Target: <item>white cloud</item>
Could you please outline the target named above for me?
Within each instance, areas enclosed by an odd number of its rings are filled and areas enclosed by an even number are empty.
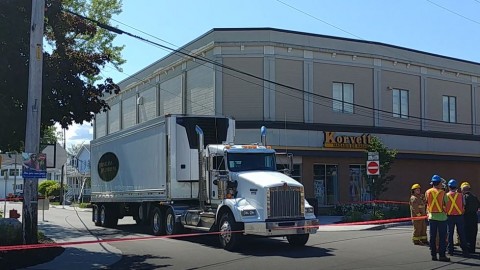
[[[68,149],[73,145],[85,144],[89,144],[93,137],[93,128],[90,123],[85,122],[81,125],[80,124],[76,124],[69,126],[69,128],[65,130],[66,144],[66,148]],[[63,131],[59,124],[55,124],[56,128],[58,132],[62,132],[63,134]],[[61,145],[64,142],[60,142]]]

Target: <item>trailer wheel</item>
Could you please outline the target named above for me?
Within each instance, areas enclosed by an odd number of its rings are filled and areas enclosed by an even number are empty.
[[[160,208],[156,207],[155,207],[152,212],[151,218],[152,234],[156,236],[163,235],[165,235],[165,224],[164,217]]]
[[[165,229],[166,235],[171,235],[178,234],[182,229],[182,228],[181,224],[177,223],[176,220],[176,216],[172,207],[170,207],[166,210],[165,217]]]
[[[107,207],[105,204],[101,206],[100,215],[100,222],[101,226],[106,227],[112,228],[116,226],[118,222],[118,218],[115,214],[113,210],[112,211],[111,206]]]
[[[241,243],[242,233],[236,231],[241,230],[241,225],[235,221],[232,214],[227,212],[221,216],[218,228],[220,233],[219,236],[220,244],[225,250],[232,251],[238,248]]]
[[[290,245],[295,246],[304,246],[307,242],[309,238],[309,234],[300,234],[296,235],[289,235],[288,234],[287,239]]]
[[[100,226],[102,225],[101,221],[100,216],[99,206],[98,205],[94,205],[93,207],[92,214],[92,221],[94,222],[95,226]]]

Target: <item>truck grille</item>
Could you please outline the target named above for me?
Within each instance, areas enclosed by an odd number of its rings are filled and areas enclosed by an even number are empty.
[[[282,186],[269,188],[267,201],[268,219],[277,219],[299,217],[304,217],[304,194],[303,187],[292,187],[286,185]]]

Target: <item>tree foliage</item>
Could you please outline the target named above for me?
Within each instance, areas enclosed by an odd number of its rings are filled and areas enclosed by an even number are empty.
[[[44,44],[43,63],[41,130],[46,130],[57,122],[65,128],[74,123],[90,122],[96,113],[108,110],[109,106],[101,97],[119,92],[119,87],[109,78],[94,84],[94,79],[99,78],[100,71],[108,62],[118,66],[125,62],[120,58],[121,47],[116,47],[111,44],[115,35],[101,31],[92,23],[63,11],[68,9],[81,12],[87,15],[95,14],[95,18],[101,21],[108,22],[112,15],[121,12],[121,2],[117,0],[46,0],[44,39],[48,45]],[[31,0],[2,0],[0,4],[0,113],[2,120],[0,124],[0,149],[4,151],[17,150],[23,150],[23,143],[25,136],[26,113],[28,82],[28,73],[30,33]]]
[[[373,198],[377,198],[384,192],[388,190],[388,184],[394,180],[395,176],[388,174],[395,159],[397,152],[398,151],[386,148],[379,138],[373,137],[368,147],[367,148],[367,152],[378,152],[379,156],[380,170],[380,176],[374,177],[375,181],[370,181],[370,192]]]
[[[38,188],[38,192],[44,196],[59,196],[60,194],[60,185],[57,181],[53,180],[45,180],[40,183]]]

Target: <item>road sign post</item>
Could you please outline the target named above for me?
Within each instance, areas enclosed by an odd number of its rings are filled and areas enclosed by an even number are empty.
[[[366,165],[367,169],[367,175],[379,175],[380,173],[380,165],[378,160],[369,160],[371,161],[367,161]]]

